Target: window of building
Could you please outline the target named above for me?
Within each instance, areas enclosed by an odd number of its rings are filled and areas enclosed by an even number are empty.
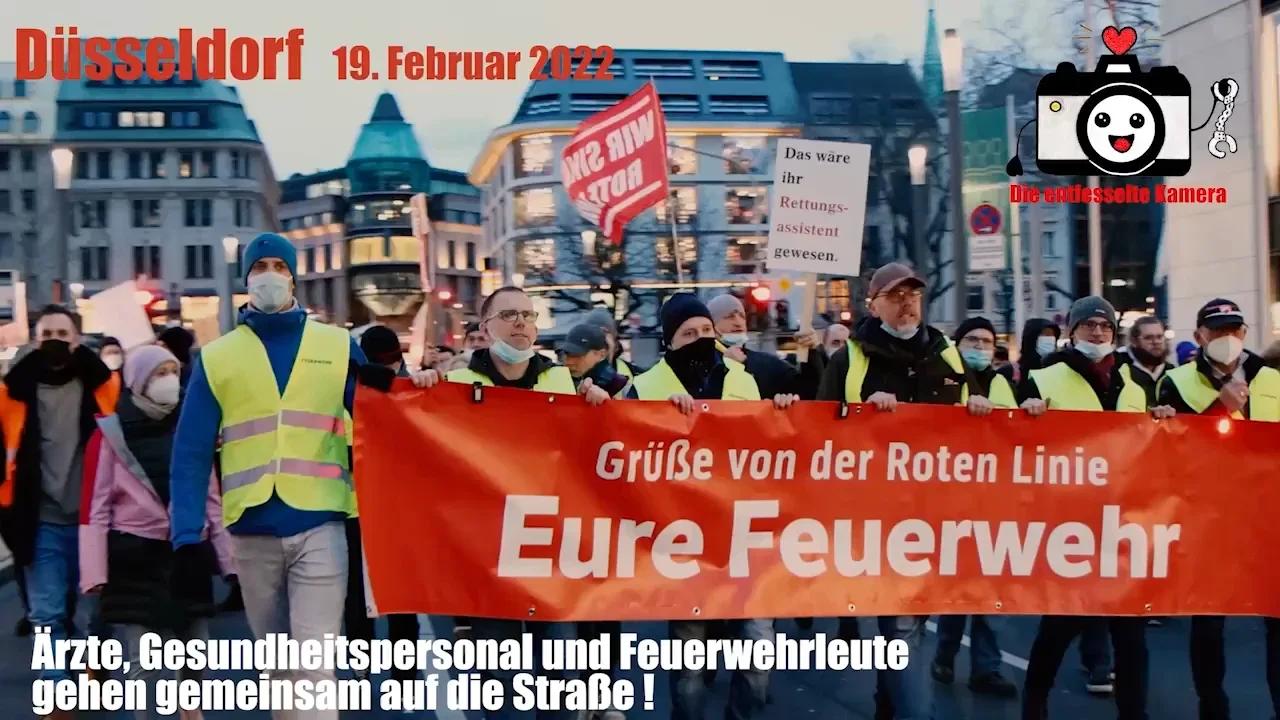
[[[969,311],[981,311],[985,310],[986,300],[986,289],[985,285],[979,284],[976,285],[972,284],[967,287],[968,296],[967,299],[967,306]]]
[[[448,242],[450,254],[453,255],[455,268],[464,270],[469,268],[466,262],[466,254],[465,243],[460,244],[456,241],[451,239]]]
[[[1057,310],[1058,300],[1058,293],[1047,289],[1044,295],[1045,303],[1045,308],[1048,310]]]
[[[691,114],[698,114],[701,110],[701,104],[698,96],[682,94],[678,95],[672,94],[664,94],[660,96],[660,102],[664,113],[668,115]]]
[[[108,224],[107,208],[108,204],[106,200],[93,200],[77,202],[78,227],[83,229],[100,228],[105,228]]]
[[[516,146],[515,165],[515,178],[551,175],[554,167],[554,154],[552,148],[552,141],[550,135],[534,135],[520,138]]]
[[[6,133],[11,132],[11,115],[6,111],[0,110],[0,133]]]
[[[844,125],[852,122],[853,98],[847,95],[813,95],[809,101],[810,112],[813,124],[829,124]]]
[[[185,246],[186,275],[187,279],[211,279],[213,275],[213,246],[209,245]]]
[[[341,270],[343,266],[342,249],[341,245],[336,244],[328,245],[330,261],[330,268],[333,270]]]
[[[34,111],[27,111],[23,117],[23,133],[34,133],[38,132],[40,124],[39,116]]]
[[[519,114],[525,116],[535,116],[540,115],[555,114],[560,112],[561,101],[559,95],[538,95],[531,96],[525,100]]]
[[[727,223],[732,224],[763,224],[768,222],[769,207],[766,187],[760,186],[754,187],[731,187],[726,189],[726,199],[725,204]]]
[[[761,136],[725,136],[723,140],[723,156],[725,160],[725,173],[730,174],[757,174],[765,172],[766,155],[768,151],[767,137]]]
[[[10,190],[0,190],[0,214],[9,214],[12,212]]]
[[[516,254],[516,272],[523,274],[527,277],[544,276],[554,276],[556,261],[555,240],[551,238],[527,238],[518,240],[515,248]]]
[[[210,150],[199,151],[197,167],[196,168],[196,176],[202,178],[211,178],[216,177],[215,160],[215,152]]]
[[[12,233],[8,232],[0,232],[0,258],[12,258],[14,255],[14,242]]]
[[[96,120],[97,114],[92,111],[83,111],[80,116],[80,123],[82,128],[96,128]]]
[[[674,175],[689,175],[697,173],[698,165],[698,156],[695,151],[696,143],[696,137],[690,136],[668,135],[668,145],[667,152],[670,173]]]
[[[549,226],[556,223],[556,209],[553,190],[549,188],[537,188],[519,191],[514,194],[515,210],[515,227],[520,228]]]
[[[1053,231],[1047,231],[1042,233],[1042,251],[1045,257],[1054,258],[1058,257],[1055,234]]]
[[[420,257],[419,250],[419,242],[415,237],[407,235],[394,235],[389,238],[390,248],[390,259],[397,262],[408,262],[415,263],[419,262]]]
[[[753,237],[732,237],[728,239],[726,247],[726,267],[728,272],[732,274],[752,275],[764,273],[767,256],[767,238],[762,236]]]
[[[91,281],[106,281],[109,277],[109,247],[83,247],[79,249],[80,259],[80,273],[81,279]]]
[[[862,124],[867,124],[872,125],[881,123],[882,117],[882,98],[876,97],[868,97],[858,100],[858,106],[857,121]]]
[[[91,162],[93,157],[93,153],[82,151],[77,151],[74,156],[73,167],[74,176],[78,179],[88,179],[90,175]]]
[[[23,211],[27,213],[34,213],[36,209],[36,202],[35,191],[32,189],[23,189],[21,192],[21,203]]]
[[[148,156],[148,177],[153,178],[164,178],[166,174],[164,161],[165,157],[165,151],[149,151]]]
[[[14,80],[14,98],[21,98],[26,97],[27,93],[26,82],[25,80]]]
[[[353,239],[349,241],[349,249],[350,255],[349,262],[350,266],[375,262],[384,262],[388,260],[385,244],[383,236],[368,236]]]
[[[22,172],[34,172],[35,168],[34,151],[30,149],[23,149],[20,153],[20,162]]]
[[[690,79],[695,78],[694,65],[692,59],[674,58],[636,58],[631,62],[633,74],[638,77],[647,78]]]
[[[708,109],[712,114],[727,115],[766,115],[770,113],[769,96],[759,95],[711,95],[708,100]]]
[[[570,96],[570,113],[592,114],[609,108],[626,98],[624,94],[576,93]]]
[[[134,246],[134,259],[135,275],[146,275],[151,278],[156,279],[161,278],[161,247],[154,245]]]
[[[207,227],[212,225],[212,199],[188,199],[184,201],[184,224],[188,227]]]
[[[100,151],[96,153],[96,168],[97,172],[96,179],[112,179],[111,162],[111,151]]]
[[[671,236],[663,236],[656,239],[655,245],[657,272],[664,279],[674,279],[678,276]],[[679,237],[679,241],[681,268],[685,278],[689,278],[697,268],[697,241],[696,237],[685,235]]]
[[[688,224],[696,217],[698,209],[697,196],[697,188],[693,186],[679,186],[672,189],[673,199],[676,209],[676,216],[678,224]],[[668,223],[668,208],[672,201],[667,201],[655,205],[655,210],[658,223]]]
[[[196,155],[195,151],[187,150],[179,151],[179,177],[184,179],[195,177],[195,161]]]
[[[254,227],[253,204],[252,200],[246,199],[236,199],[234,207],[234,222],[236,227]]]
[[[453,253],[450,246],[444,243],[436,242],[436,264],[439,269],[448,269],[452,268]]]
[[[746,80],[758,80],[763,79],[763,71],[760,61],[756,60],[702,60],[703,78],[714,81],[739,79]]]
[[[252,178],[253,171],[250,152],[243,150],[231,150],[229,154],[231,165],[231,177],[236,178]]]
[[[132,203],[132,227],[161,227],[161,204],[159,199],[134,199]]]
[[[142,165],[143,155],[142,151],[128,151],[126,156],[127,158],[127,170],[126,177],[130,179],[139,179],[143,177],[143,170]]]
[[[464,269],[480,269],[477,264],[476,243],[472,242],[467,242],[465,245],[465,262]]]
[[[10,154],[8,149],[0,149],[0,172],[8,172],[10,168]]]

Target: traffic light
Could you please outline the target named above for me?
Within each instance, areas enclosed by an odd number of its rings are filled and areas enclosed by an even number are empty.
[[[748,300],[745,304],[747,317],[748,329],[754,331],[766,331],[769,326],[769,308],[771,296],[771,289],[766,285],[757,285],[748,291]]]
[[[780,330],[787,329],[791,327],[789,315],[789,302],[785,299],[779,299],[775,302],[774,311],[776,327]]]
[[[452,292],[448,289],[441,289],[437,291],[437,297],[442,303],[446,303],[450,301],[453,297]]]

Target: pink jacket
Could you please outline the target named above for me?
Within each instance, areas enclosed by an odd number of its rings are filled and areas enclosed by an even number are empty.
[[[113,450],[110,443],[101,441],[91,488],[85,488],[85,494],[89,496],[88,521],[80,526],[79,539],[80,589],[84,592],[108,582],[108,532],[114,530],[145,538],[168,542],[170,538],[170,518],[168,510],[151,486],[134,476]],[[210,490],[206,503],[206,524],[202,538],[211,540],[223,576],[235,574],[228,534],[224,528],[218,484],[215,477],[209,484]],[[102,431],[95,430],[95,436],[100,436]]]

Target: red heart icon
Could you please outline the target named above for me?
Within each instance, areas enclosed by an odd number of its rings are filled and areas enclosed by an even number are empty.
[[[1114,54],[1124,54],[1136,44],[1137,36],[1136,30],[1131,27],[1126,27],[1122,29],[1118,29],[1114,26],[1110,26],[1105,29],[1102,34],[1103,41],[1107,48]]]

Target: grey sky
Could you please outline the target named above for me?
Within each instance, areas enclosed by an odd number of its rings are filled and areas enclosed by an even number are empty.
[[[199,35],[221,25],[232,35],[283,36],[292,26],[306,29],[302,80],[237,83],[249,114],[256,122],[279,177],[343,165],[361,124],[368,118],[379,91],[394,91],[407,120],[413,123],[431,164],[466,171],[490,130],[509,121],[528,83],[528,79],[504,82],[338,81],[333,49],[343,45],[368,44],[378,65],[391,43],[418,49],[430,43],[441,49],[522,51],[521,73],[527,78],[529,45],[612,45],[616,47],[766,50],[784,52],[790,61],[847,61],[852,46],[884,60],[919,59],[923,46],[927,0],[649,0],[593,4],[566,0],[507,1],[491,0],[374,0],[330,5],[292,0],[221,0],[197,3],[162,0],[48,0],[44,2],[16,1],[0,3],[0,28],[39,27],[52,34],[53,26],[77,24],[80,36],[175,35],[178,27],[191,27]],[[939,27],[958,26],[966,40],[984,48],[999,44],[983,27],[995,18],[1048,18],[1047,8],[1064,0],[938,0]],[[0,34],[0,59],[14,60],[16,49],[12,30]],[[1068,21],[1056,21],[1055,42],[1068,43],[1073,30]]]

